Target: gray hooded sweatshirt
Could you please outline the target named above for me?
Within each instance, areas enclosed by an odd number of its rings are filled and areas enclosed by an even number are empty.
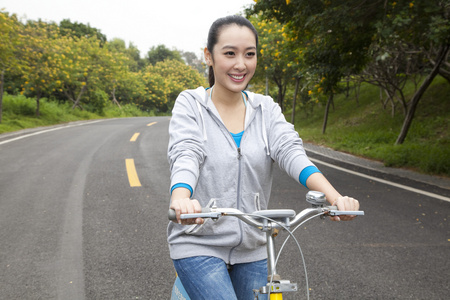
[[[273,163],[277,162],[282,169],[298,182],[299,175],[304,168],[313,165],[306,155],[299,137],[292,124],[286,121],[278,104],[270,97],[248,92],[244,132],[239,149],[224,124],[216,108],[203,87],[193,90],[188,90],[181,93],[175,102],[169,127],[170,139],[168,149],[168,157],[171,173],[171,186],[180,183],[189,184],[193,189],[192,199],[198,199],[203,208],[214,204],[218,207],[236,208],[247,213],[267,209],[271,191]],[[267,257],[264,233],[232,217],[223,217],[216,221],[205,219],[205,224],[185,226],[170,221],[168,228],[168,240],[171,259],[178,259],[196,256],[212,256],[220,258],[230,264],[258,261]]]

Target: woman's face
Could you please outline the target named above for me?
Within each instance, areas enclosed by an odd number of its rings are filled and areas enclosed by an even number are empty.
[[[239,92],[245,89],[255,72],[257,61],[257,54],[256,39],[254,34],[249,28],[233,24],[222,28],[219,32],[219,36],[217,44],[213,47],[213,55],[205,48],[205,56],[207,63],[213,67],[215,79],[215,87],[219,86],[233,92]]]

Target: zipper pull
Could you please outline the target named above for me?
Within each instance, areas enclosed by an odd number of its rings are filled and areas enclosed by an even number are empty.
[[[241,152],[241,148],[239,148],[241,147],[237,148],[238,153],[238,157],[236,157],[240,160],[242,156]]]

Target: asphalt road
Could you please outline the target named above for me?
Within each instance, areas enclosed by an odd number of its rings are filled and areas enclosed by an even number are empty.
[[[169,257],[166,236],[169,178],[168,162],[166,158],[168,117],[104,120],[22,132],[16,135],[0,135],[0,299],[169,299],[175,273]],[[302,247],[307,267],[311,299],[446,299],[450,293],[449,280],[450,276],[450,203],[366,178],[317,163],[318,167],[341,192],[359,199],[366,214],[352,222],[332,222],[316,218],[298,229],[296,235]],[[300,210],[308,206],[304,200],[305,189],[276,169],[271,206]],[[306,293],[303,266],[296,245],[290,242],[282,254],[278,269],[283,277],[299,283],[299,293],[287,299],[301,299]],[[448,191],[427,185],[403,182],[418,188],[448,195]],[[137,177],[129,179],[132,169],[126,167],[126,159],[133,159]],[[136,141],[129,141],[137,133]],[[282,242],[283,234],[277,239]]]

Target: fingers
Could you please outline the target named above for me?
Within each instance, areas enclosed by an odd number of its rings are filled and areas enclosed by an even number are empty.
[[[202,207],[201,206],[197,200],[192,200],[188,198],[185,198],[181,199],[173,199],[170,208],[175,210],[177,221],[179,224],[186,225],[199,224],[203,224],[203,220],[202,218],[182,219],[180,218],[181,214],[187,214],[198,213],[202,211]]]
[[[359,206],[359,201],[353,198],[346,196],[344,197],[340,197],[335,201],[333,205],[337,206],[338,210],[345,211],[355,211],[359,210],[360,204]],[[349,221],[354,219],[357,217],[354,215],[342,215],[340,216],[335,216],[330,218],[334,221],[341,221],[339,220],[345,221]]]

